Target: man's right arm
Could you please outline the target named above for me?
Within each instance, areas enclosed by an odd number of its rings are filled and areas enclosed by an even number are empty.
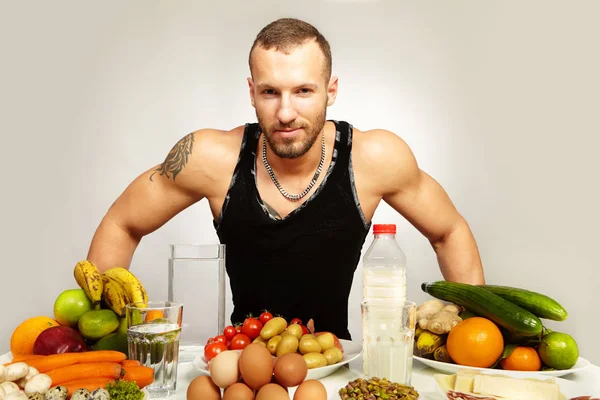
[[[211,133],[197,132],[186,135],[172,148],[163,163],[143,173],[133,181],[112,205],[102,220],[93,237],[87,258],[95,264],[101,272],[116,266],[129,268],[135,250],[143,237],[159,228],[180,212],[206,196],[202,189],[206,173],[203,147],[210,147]]]

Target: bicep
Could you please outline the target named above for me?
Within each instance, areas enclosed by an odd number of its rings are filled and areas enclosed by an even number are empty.
[[[409,179],[405,180],[400,187],[383,196],[383,200],[402,215],[432,242],[440,240],[451,233],[460,223],[462,218],[457,211],[446,192],[438,182],[415,165]]]
[[[109,210],[107,217],[113,222],[136,237],[141,237],[154,231],[163,225],[180,212],[199,200],[202,196],[174,180],[172,176],[160,173],[160,165],[140,174],[125,190],[113,204]],[[182,180],[181,175],[177,180]]]

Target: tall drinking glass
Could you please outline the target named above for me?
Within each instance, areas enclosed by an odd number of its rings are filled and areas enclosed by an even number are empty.
[[[164,302],[133,303],[126,306],[126,314],[128,330],[127,335],[129,359],[137,360],[143,365],[154,368],[154,382],[146,387],[151,398],[167,397],[175,393],[176,388],[179,344],[182,322],[183,304],[168,301]]]
[[[370,377],[386,378],[391,381],[410,386],[411,380],[413,357],[413,347],[416,323],[416,303],[408,301],[398,304],[379,304],[363,302],[361,306],[362,310],[363,345],[363,373]]]

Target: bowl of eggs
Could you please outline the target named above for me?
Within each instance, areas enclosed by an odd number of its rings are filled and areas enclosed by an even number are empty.
[[[302,355],[298,353],[288,353],[278,357],[273,357],[266,347],[256,343],[251,343],[242,350],[226,350],[221,352],[211,360],[206,371],[209,375],[200,375],[193,379],[187,389],[186,400],[290,400],[289,388],[295,388],[293,400],[327,400],[327,393],[323,384],[317,380],[308,378],[309,369]]]

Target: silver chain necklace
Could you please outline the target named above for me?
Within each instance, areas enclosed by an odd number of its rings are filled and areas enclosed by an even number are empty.
[[[262,155],[263,163],[273,182],[283,196],[289,200],[293,201],[297,201],[301,199],[307,195],[315,184],[319,177],[321,172],[324,165],[325,157],[325,153],[326,147],[324,134],[323,132],[322,139],[322,149],[320,162],[314,175],[311,181],[306,189],[302,192],[300,194],[292,195],[286,192],[282,187],[276,177],[272,169],[267,160],[266,153],[266,140],[264,136],[263,138]]]

